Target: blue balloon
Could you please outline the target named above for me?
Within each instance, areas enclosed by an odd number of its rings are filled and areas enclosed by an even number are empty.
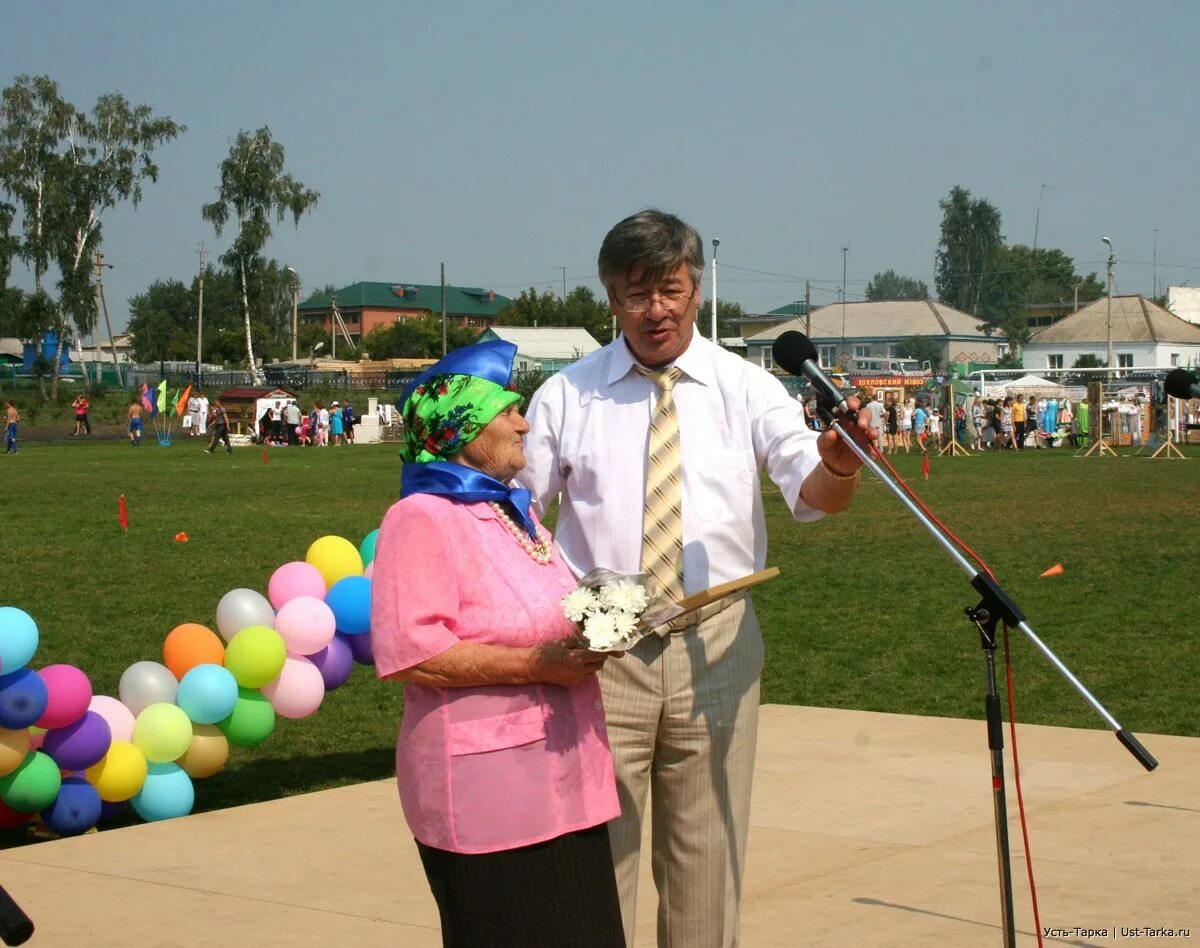
[[[48,689],[41,677],[30,668],[24,667],[6,675],[0,676],[0,726],[12,730],[16,730],[33,725],[42,715],[48,703]]]
[[[134,809],[141,818],[149,822],[185,816],[191,812],[195,798],[194,787],[190,778],[184,770],[174,763],[149,763],[146,780],[141,790],[132,798],[131,803]]]
[[[51,805],[41,811],[42,820],[52,830],[61,836],[72,836],[82,834],[94,826],[101,818],[102,802],[96,789],[84,779],[76,777],[68,777],[63,779],[59,793]]]
[[[194,723],[213,724],[231,715],[238,700],[238,686],[233,674],[224,667],[216,664],[207,663],[193,666],[180,681],[176,696],[176,703]]]
[[[334,614],[336,630],[347,635],[358,635],[368,632],[370,627],[371,599],[371,580],[363,576],[346,576],[334,584],[328,591],[325,601]]]
[[[372,666],[375,664],[371,642],[369,634],[355,635],[346,635],[337,632],[337,637],[342,639],[349,647],[354,661],[364,665]]]
[[[367,535],[359,545],[359,551],[364,567],[364,568],[372,562],[375,556],[377,540],[379,529],[377,528]]]
[[[26,665],[32,658],[37,648],[39,641],[37,626],[33,619],[23,610],[9,606],[2,606],[0,610],[0,675],[7,675]]]

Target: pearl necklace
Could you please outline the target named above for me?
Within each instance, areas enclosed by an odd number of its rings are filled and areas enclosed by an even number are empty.
[[[510,516],[500,503],[494,502],[488,502],[488,506],[492,508],[510,533],[533,560],[539,564],[544,565],[549,564],[551,557],[551,547],[547,538],[539,534],[539,538],[535,543],[530,537],[527,531]]]

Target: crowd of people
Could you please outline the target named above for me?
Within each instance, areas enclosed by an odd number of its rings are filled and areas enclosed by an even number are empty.
[[[266,407],[257,420],[257,436],[259,443],[270,446],[347,446],[354,443],[354,429],[359,421],[359,416],[351,403],[335,400],[328,406],[316,400],[308,413],[303,413],[295,399],[277,401]]]
[[[948,419],[932,398],[915,396],[902,400],[888,394],[881,401],[871,389],[859,392],[871,428],[875,431],[879,450],[885,454],[937,451],[950,441],[951,433],[958,443],[973,450],[1017,450],[1049,448],[1065,441],[1075,448],[1086,435],[1086,418],[1081,426],[1079,411],[1069,399],[1041,399],[1031,395],[1027,401],[1023,394],[1001,398],[957,398]],[[821,429],[814,396],[804,402],[805,421],[815,430]]]

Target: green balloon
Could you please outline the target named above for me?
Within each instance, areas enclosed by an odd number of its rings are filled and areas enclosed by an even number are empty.
[[[39,751],[34,751],[27,756],[17,769],[0,779],[0,797],[9,807],[18,812],[29,813],[46,808],[54,801],[60,790],[62,779],[58,766],[52,758]]]
[[[225,666],[234,677],[241,688],[256,689],[266,685],[280,674],[286,661],[286,647],[281,636],[274,629],[264,626],[249,626],[235,634],[227,645],[225,655]]]
[[[234,709],[230,716],[217,723],[217,727],[222,731],[231,745],[246,748],[254,747],[263,742],[273,732],[276,720],[274,710],[265,696],[255,690],[239,687],[239,696]]]
[[[360,556],[364,565],[364,568],[372,562],[375,556],[377,540],[379,529],[375,529],[368,534],[359,545],[359,550]]]

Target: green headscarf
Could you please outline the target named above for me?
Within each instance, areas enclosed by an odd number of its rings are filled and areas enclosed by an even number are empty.
[[[447,374],[431,376],[415,388],[404,403],[401,412],[404,425],[404,446],[400,452],[404,463],[420,463],[449,459],[474,439],[486,425],[510,406],[521,401],[522,395],[490,380],[473,375]]]

